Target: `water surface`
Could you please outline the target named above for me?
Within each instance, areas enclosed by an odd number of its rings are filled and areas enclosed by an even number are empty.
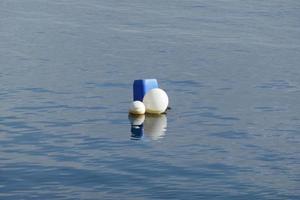
[[[0,6],[0,199],[9,199],[300,199],[300,193],[300,77],[300,2],[296,0],[252,1],[230,0],[226,1],[192,0],[140,1],[50,0],[1,0]],[[146,116],[143,126],[138,131],[139,135],[134,135],[127,111],[132,98],[132,80],[141,78],[157,78],[161,87],[167,91],[172,109],[166,115],[159,118]]]

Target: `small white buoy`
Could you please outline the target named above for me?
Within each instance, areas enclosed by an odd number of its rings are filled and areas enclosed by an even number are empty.
[[[129,111],[131,114],[140,115],[144,114],[145,112],[145,106],[143,102],[139,101],[135,101],[133,102],[132,102],[130,106]]]
[[[145,106],[146,110],[147,113],[158,114],[164,113],[166,110],[168,106],[169,100],[167,95],[165,91],[159,88],[155,88],[146,93],[146,94],[144,97],[143,102]]]

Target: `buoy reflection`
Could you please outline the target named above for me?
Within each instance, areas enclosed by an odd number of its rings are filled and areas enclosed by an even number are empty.
[[[129,119],[131,124],[131,139],[134,140],[139,140],[143,138],[144,136],[152,140],[157,140],[163,138],[166,133],[167,125],[167,117],[165,114],[159,115],[155,115],[148,114],[144,115],[129,115]]]

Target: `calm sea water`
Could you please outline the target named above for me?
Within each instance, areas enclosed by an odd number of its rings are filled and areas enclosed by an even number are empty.
[[[300,199],[300,1],[296,0],[215,0],[173,0],[131,1],[79,0],[75,1],[63,0],[0,0],[0,199],[187,199]],[[165,115],[159,117],[147,116],[143,119],[133,119],[144,121],[143,127],[132,127],[127,111],[132,98],[132,81],[140,78],[157,78],[161,87],[167,91],[172,109]]]

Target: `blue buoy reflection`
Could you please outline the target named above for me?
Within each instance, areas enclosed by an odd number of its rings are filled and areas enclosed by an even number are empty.
[[[161,115],[153,115],[147,114],[145,115],[137,115],[139,116],[133,115],[129,115],[129,120],[131,124],[131,139],[134,140],[139,140],[143,138],[144,136],[152,140],[157,140],[163,138],[166,133],[167,125],[167,117],[165,114]]]

